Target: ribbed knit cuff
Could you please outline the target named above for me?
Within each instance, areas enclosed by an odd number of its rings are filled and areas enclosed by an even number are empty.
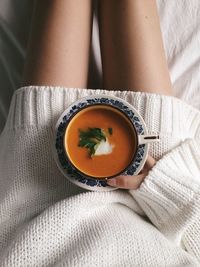
[[[138,190],[130,190],[131,195],[135,198],[145,213],[156,227],[160,229],[161,231],[177,238],[179,238],[180,230],[183,232],[197,220],[199,220],[200,212],[200,149],[199,151],[200,144],[200,140],[188,140],[158,161],[156,165],[152,169]],[[200,236],[200,221],[199,223],[198,233]]]
[[[165,132],[184,133],[188,133],[193,137],[199,129],[200,121],[200,112],[177,98],[155,94],[126,91],[114,91],[99,89],[61,88],[63,87],[37,86],[27,86],[19,89],[14,93],[11,104],[8,118],[6,126],[9,129],[31,125],[40,126],[49,126],[55,123],[61,113],[71,104],[78,99],[89,95],[100,94],[104,94],[119,97],[127,101],[135,107],[139,112],[141,114],[147,125],[149,132]]]
[[[196,212],[196,216],[195,220],[191,221],[193,222],[189,224],[183,236],[182,241],[187,250],[190,254],[195,256],[198,260],[200,263],[200,253],[199,249],[200,239],[200,214],[198,209]],[[198,205],[200,206],[200,204],[198,201]]]

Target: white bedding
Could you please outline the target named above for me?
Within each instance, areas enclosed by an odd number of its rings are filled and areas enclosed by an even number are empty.
[[[200,17],[200,0],[157,0],[158,5],[165,48],[172,81],[174,86],[175,94],[198,109],[200,109],[200,79],[199,75],[200,69],[200,29],[199,25]],[[30,20],[33,3],[33,0],[0,0],[0,82],[1,86],[0,93],[0,131],[6,119],[10,101],[13,91],[19,87],[23,66],[25,54],[25,49],[27,41],[30,24]],[[95,88],[101,87],[100,79],[101,73],[100,51],[99,49],[97,23],[94,17],[93,41],[93,49],[95,57],[95,63],[91,69],[90,87]]]

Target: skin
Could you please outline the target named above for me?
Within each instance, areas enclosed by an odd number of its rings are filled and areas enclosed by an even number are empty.
[[[100,38],[102,55],[104,87],[107,89],[111,88],[144,92],[155,93],[166,95],[173,95],[172,85],[170,79],[169,73],[165,56],[161,33],[159,19],[155,0],[101,0],[99,3]]]
[[[166,60],[162,39],[157,8],[155,0],[99,0],[99,16],[100,38],[101,49],[103,68],[103,80],[104,88],[108,89],[128,90],[169,95],[173,95],[173,91]],[[23,85],[45,85],[86,88],[87,84],[92,22],[92,4],[91,0],[45,0],[41,1],[36,1],[28,50],[27,58],[24,71]],[[120,176],[109,180],[108,183],[113,186],[126,189],[134,189],[138,188],[150,170],[157,163],[150,155],[142,172],[136,176]]]
[[[144,179],[148,174],[148,173],[153,167],[156,163],[155,159],[153,158],[149,155],[143,169],[139,175],[132,176],[126,175],[128,176],[119,176],[115,178],[108,180],[107,183],[112,186],[124,189],[136,189],[140,186]]]
[[[30,36],[27,59],[24,71],[23,85],[46,85],[72,87],[83,88],[87,88],[89,58],[92,23],[92,7],[91,0],[44,0],[40,1],[36,1],[32,24],[32,30]]]

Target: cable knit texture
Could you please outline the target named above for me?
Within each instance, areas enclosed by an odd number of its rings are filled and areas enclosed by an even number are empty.
[[[52,87],[39,87],[31,86],[18,89],[13,96],[9,114],[6,125],[0,137],[0,266],[12,267],[39,266],[134,266],[155,267],[172,266],[200,266],[200,164],[200,112],[176,98],[152,94],[131,92]],[[136,108],[142,116],[147,125],[149,133],[159,133],[162,142],[152,144],[150,150],[151,155],[157,159],[157,163],[149,173],[138,190],[118,190],[111,192],[90,192],[77,187],[66,180],[57,168],[52,156],[51,145],[51,126],[54,125],[61,113],[73,102],[82,97],[94,94],[114,95],[126,100]]]

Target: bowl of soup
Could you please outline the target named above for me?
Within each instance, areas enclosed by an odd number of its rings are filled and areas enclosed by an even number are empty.
[[[69,180],[77,185],[90,190],[101,190],[106,191],[115,189],[107,184],[107,180],[120,175],[135,175],[139,173],[143,167],[147,157],[149,143],[153,141],[157,141],[159,137],[155,135],[148,135],[145,123],[140,115],[134,107],[127,102],[119,98],[103,95],[98,95],[94,96],[90,96],[80,99],[68,107],[59,118],[55,128],[54,143],[54,153],[58,167]]]

